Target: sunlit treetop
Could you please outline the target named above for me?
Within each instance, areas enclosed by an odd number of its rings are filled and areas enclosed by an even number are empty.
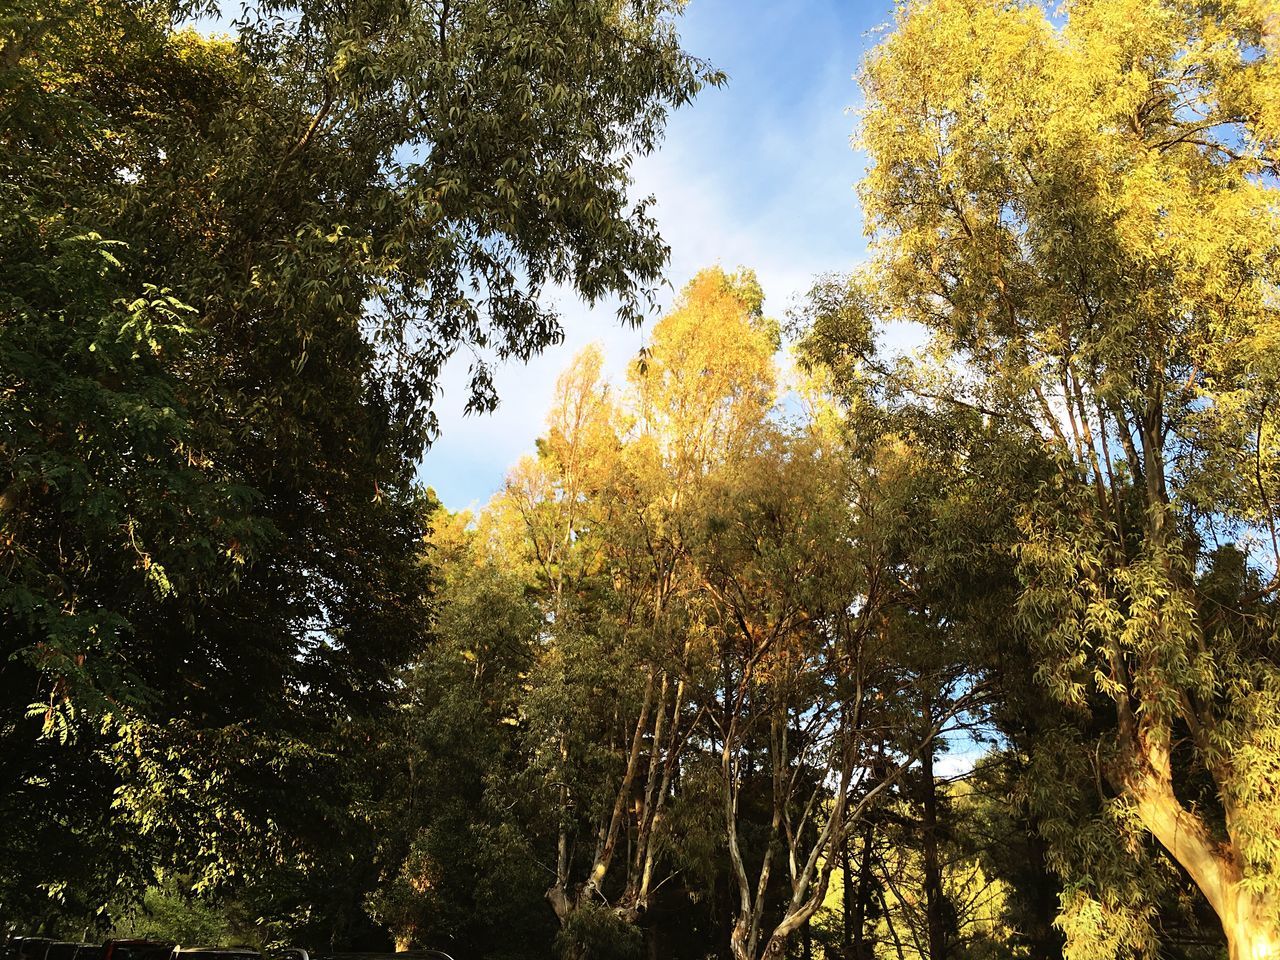
[[[775,399],[777,370],[774,356],[779,347],[779,325],[763,315],[763,294],[753,272],[745,269],[731,275],[717,267],[701,271],[682,291],[672,311],[655,325],[648,350],[629,370],[637,428],[660,438],[663,445],[668,445],[680,470],[701,470],[714,458],[729,456],[750,442],[751,431]]]

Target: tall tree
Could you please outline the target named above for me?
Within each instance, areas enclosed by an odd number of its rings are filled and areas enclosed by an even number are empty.
[[[30,788],[44,773],[31,741],[40,734],[95,739],[110,767],[93,814],[123,820],[213,883],[286,853],[291,841],[264,828],[294,822],[300,800],[316,793],[346,718],[386,708],[397,668],[421,640],[423,496],[414,487],[415,462],[434,429],[430,403],[440,365],[464,343],[483,356],[526,357],[559,338],[558,320],[538,300],[545,283],[564,283],[590,299],[617,294],[627,319],[638,315],[667,255],[645,204],[628,198],[630,159],[655,147],[668,112],[719,75],[680,49],[673,3],[448,2],[270,3],[247,9],[225,40],[181,28],[198,3],[22,3],[0,17],[0,630],[4,693],[0,738],[5,792]],[[471,404],[480,409],[496,402],[483,363],[473,370]],[[313,785],[298,795],[280,791],[282,777]]]
[[[1062,919],[1071,956],[1112,955],[1128,947],[1153,950],[1148,837],[1191,880],[1219,917],[1233,960],[1280,952],[1280,815],[1276,649],[1274,643],[1274,467],[1278,237],[1275,189],[1280,81],[1269,3],[1198,4],[1139,0],[1067,3],[1057,24],[1036,4],[992,4],[981,0],[939,0],[906,5],[891,36],[870,56],[863,78],[868,100],[862,135],[873,161],[861,191],[876,245],[884,314],[923,322],[978,375],[969,401],[1038,430],[1059,467],[1022,516],[1023,617],[1038,634],[1039,677],[1078,717],[1040,757],[1047,772],[1055,756],[1087,769],[1092,757],[1103,796],[1098,819],[1070,824],[1058,778],[1040,774],[1040,797],[1057,864],[1068,880]]]
[[[773,337],[760,312],[762,296],[750,273],[730,276],[717,269],[702,272],[684,289],[674,310],[655,327],[651,347],[630,372],[630,390],[615,401],[601,377],[602,356],[592,349],[582,354],[563,378],[536,464],[530,461],[513,472],[507,499],[523,520],[554,644],[544,658],[543,689],[531,698],[547,758],[559,801],[555,880],[546,894],[565,930],[563,941],[570,953],[600,952],[599,932],[615,920],[631,926],[644,920],[656,888],[669,878],[667,819],[683,752],[699,714],[689,689],[707,659],[698,642],[699,585],[690,579],[685,557],[689,526],[708,470],[730,457],[760,421],[771,399]],[[613,742],[613,759],[602,768],[589,763],[604,738]],[[593,702],[601,687],[619,695],[614,703]],[[575,852],[594,835],[587,857]]]
[[[431,641],[404,675],[403,708],[396,724],[384,734],[393,782],[371,817],[382,848],[375,859],[384,872],[370,895],[371,913],[390,931],[398,947],[427,947],[469,955],[520,957],[546,956],[552,927],[542,895],[545,882],[535,857],[543,815],[539,796],[525,794],[527,760],[519,734],[528,674],[536,656],[541,626],[538,609],[517,569],[501,569],[489,542],[485,523],[470,526],[470,514],[448,516],[442,509],[433,516],[429,555],[438,585],[432,601]]]
[[[856,451],[890,443],[910,452],[910,468],[897,471],[892,494],[880,510],[888,515],[881,554],[897,585],[893,607],[894,629],[909,638],[895,649],[899,667],[916,681],[903,691],[918,719],[904,728],[884,730],[885,746],[902,750],[958,709],[953,697],[965,697],[967,708],[957,725],[957,747],[967,754],[998,738],[1026,749],[1024,726],[1044,713],[1025,655],[1026,633],[1009,613],[1018,598],[1016,507],[1051,471],[1032,430],[963,399],[964,375],[943,355],[928,352],[896,357],[882,348],[874,273],[821,277],[791,316],[800,366],[828,424]],[[964,954],[993,915],[983,882],[971,890],[980,867],[956,840],[967,832],[953,801],[956,785],[938,773],[935,762],[948,745],[939,738],[920,754],[920,764],[893,790],[888,809],[860,843],[857,892],[849,888],[846,898],[864,919],[878,880],[897,904],[887,922],[899,925],[914,949],[932,958]],[[853,491],[865,491],[874,462],[850,475]],[[857,924],[843,938],[851,950],[863,949],[864,928]]]
[[[863,835],[870,812],[888,798],[916,764],[936,750],[937,737],[974,701],[974,679],[921,663],[921,606],[900,541],[916,520],[915,502],[927,499],[927,462],[904,436],[883,434],[846,446],[817,422],[806,430],[766,430],[755,452],[723,469],[695,558],[712,601],[720,664],[706,735],[718,754],[730,865],[738,899],[731,944],[735,958],[779,957],[821,908],[849,837]],[[918,712],[932,695],[937,708]],[[749,810],[763,801],[764,817]]]

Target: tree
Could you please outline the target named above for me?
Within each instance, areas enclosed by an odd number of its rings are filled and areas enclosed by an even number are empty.
[[[406,672],[401,716],[388,743],[393,781],[373,819],[382,849],[378,855],[384,874],[370,895],[371,914],[390,931],[398,947],[421,946],[472,954],[521,957],[542,955],[552,938],[542,895],[543,879],[534,854],[542,814],[537,799],[524,795],[526,760],[518,734],[528,673],[535,659],[539,630],[538,610],[517,573],[500,568],[486,545],[484,529],[469,528],[470,514],[448,515],[443,509],[434,514],[429,556],[439,584],[433,597],[432,640]]]
[[[625,318],[637,317],[667,255],[645,204],[629,200],[628,162],[656,145],[667,113],[720,75],[680,49],[673,3],[364,2],[353,5],[271,3],[246,13],[225,40],[178,28],[200,5],[66,2],[10,5],[0,23],[0,578],[5,697],[1,731],[7,793],[42,773],[30,741],[41,733],[94,742],[113,770],[93,800],[100,818],[121,788],[116,819],[214,884],[289,854],[290,832],[326,822],[301,800],[337,782],[324,775],[346,719],[385,710],[398,668],[421,641],[423,496],[414,484],[415,461],[435,428],[430,405],[439,368],[460,345],[520,359],[559,339],[558,321],[538,300],[545,283],[563,283],[590,299],[617,295]],[[483,362],[472,371],[472,407],[496,403]],[[279,791],[281,779],[308,786],[296,794]]]
[[[791,937],[808,926],[825,902],[831,879],[850,840],[871,828],[870,812],[889,798],[919,761],[927,774],[939,735],[975,703],[975,677],[942,660],[946,630],[928,619],[945,617],[926,602],[930,574],[913,567],[912,540],[925,539],[919,514],[938,503],[936,486],[943,478],[906,433],[830,431],[820,415],[796,432],[763,425],[754,449],[720,469],[695,558],[713,606],[720,669],[711,692],[708,738],[718,756],[731,876],[737,889],[736,920],[731,936],[733,955],[744,959],[784,955]]]
[[[771,399],[772,353],[777,344],[761,314],[762,294],[749,271],[731,277],[716,269],[701,272],[683,291],[675,309],[655,327],[652,346],[630,372],[631,392],[616,405],[601,377],[602,356],[586,350],[562,378],[538,460],[517,468],[508,487],[509,502],[522,518],[553,643],[542,660],[541,689],[529,700],[549,777],[558,784],[556,875],[547,895],[564,928],[562,942],[569,953],[599,953],[603,931],[620,920],[615,939],[624,944],[649,910],[671,840],[665,825],[682,756],[700,714],[689,693],[707,658],[700,644],[698,586],[687,571],[686,542],[704,476],[754,429]],[[594,854],[576,860],[579,836],[595,834]],[[588,762],[607,741],[613,755],[601,768]],[[600,688],[616,692],[615,703],[589,705]]]
[[[1042,743],[1039,802],[1056,864],[1068,881],[1062,920],[1072,956],[1111,955],[1128,946],[1152,950],[1150,837],[1215,909],[1233,958],[1268,956],[1280,950],[1277,763],[1277,670],[1271,565],[1274,419],[1277,232],[1275,196],[1278,72],[1272,40],[1273,12],[1265,4],[1071,3],[1057,26],[1036,5],[937,1],[904,7],[893,33],[869,58],[863,78],[868,100],[861,134],[873,160],[861,193],[877,243],[878,294],[884,315],[926,323],[976,376],[968,401],[1037,430],[1058,467],[1021,515],[1022,615],[1037,634],[1040,680],[1076,714],[1051,751]],[[1103,793],[1099,816],[1087,827],[1070,820],[1050,769],[1055,755],[1086,770],[1092,756]]]
[[[1024,629],[1008,615],[1020,592],[1016,571],[1016,505],[1051,472],[1037,438],[1022,425],[964,400],[964,375],[943,355],[927,351],[894,357],[879,342],[880,307],[873,272],[820,277],[791,318],[797,358],[816,407],[815,420],[842,437],[848,450],[873,452],[845,480],[854,503],[878,482],[882,531],[879,557],[896,582],[892,629],[903,637],[894,649],[899,669],[915,681],[900,692],[911,703],[903,722],[882,731],[882,750],[904,752],[935,724],[950,724],[960,748],[969,752],[995,742],[1026,750],[1025,725],[1044,715],[1040,694],[1031,687]],[[986,869],[957,838],[967,835],[969,814],[958,815],[955,793],[968,789],[936,774],[935,760],[949,745],[939,737],[920,753],[920,765],[906,773],[858,839],[858,851],[842,850],[844,926],[841,943],[855,957],[868,955],[872,937],[867,918],[878,912],[882,919],[876,934],[894,939],[894,946],[935,958],[965,954],[990,935],[999,875]],[[902,462],[890,483],[868,480],[884,471],[874,451],[899,449]],[[1051,948],[1037,943],[1038,955],[1050,956]],[[883,910],[874,898],[887,895]]]
[[[618,393],[603,379],[603,357],[596,347],[582,352],[560,379],[537,455],[512,469],[505,491],[475,520],[475,549],[520,582],[537,612],[531,641],[500,628],[531,657],[509,730],[518,744],[512,790],[526,801],[536,855],[552,877],[545,896],[561,926],[558,948],[569,956],[632,956],[647,931],[656,950],[654,904],[660,888],[669,896],[702,895],[680,872],[713,874],[725,833],[692,825],[719,816],[718,794],[702,777],[716,671],[721,620],[708,593],[707,530],[758,466],[761,440],[777,432],[771,425],[778,330],[762,313],[762,294],[749,271],[729,275],[718,269],[701,272],[682,292],[673,311],[655,327],[652,345],[629,371],[629,389]],[[430,888],[404,898],[411,912],[423,909],[451,884],[442,868]],[[810,492],[819,481],[811,459],[799,458],[795,467]],[[467,752],[455,743],[439,749],[448,758]],[[459,600],[441,595],[445,612]],[[468,614],[441,613],[441,623]],[[477,651],[477,671],[487,660]]]

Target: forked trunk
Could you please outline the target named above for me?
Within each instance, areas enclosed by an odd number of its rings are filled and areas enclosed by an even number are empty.
[[[567,926],[569,920],[573,910],[573,904],[563,884],[557,883],[548,889],[545,895],[548,902],[551,906],[561,926]]]
[[[1139,818],[1156,839],[1184,869],[1212,907],[1221,924],[1228,943],[1228,960],[1280,960],[1280,906],[1273,899],[1256,895],[1246,888],[1237,851],[1213,837],[1202,818],[1195,812],[1184,807],[1175,794],[1171,784],[1167,749],[1148,747],[1138,768],[1143,772],[1124,781],[1129,794],[1135,801]]]

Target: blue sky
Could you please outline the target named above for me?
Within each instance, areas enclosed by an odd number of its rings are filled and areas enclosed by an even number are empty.
[[[718,263],[730,269],[742,264],[756,269],[767,296],[766,309],[778,317],[818,272],[849,269],[866,255],[854,189],[864,162],[850,142],[860,95],[853,77],[861,57],[892,14],[892,0],[837,2],[833,0],[692,0],[680,26],[686,49],[729,73],[728,86],[707,92],[672,117],[662,150],[635,165],[636,196],[655,195],[660,228],[672,251],[666,302],[701,267]],[[442,432],[421,465],[420,476],[452,510],[481,505],[502,486],[507,469],[535,445],[556,377],[577,350],[591,342],[603,343],[613,375],[619,376],[648,333],[621,328],[607,303],[591,310],[570,295],[552,295],[565,321],[566,340],[529,364],[504,366],[495,378],[502,404],[494,414],[464,417],[466,357],[457,358],[444,375],[444,393],[436,405]]]

